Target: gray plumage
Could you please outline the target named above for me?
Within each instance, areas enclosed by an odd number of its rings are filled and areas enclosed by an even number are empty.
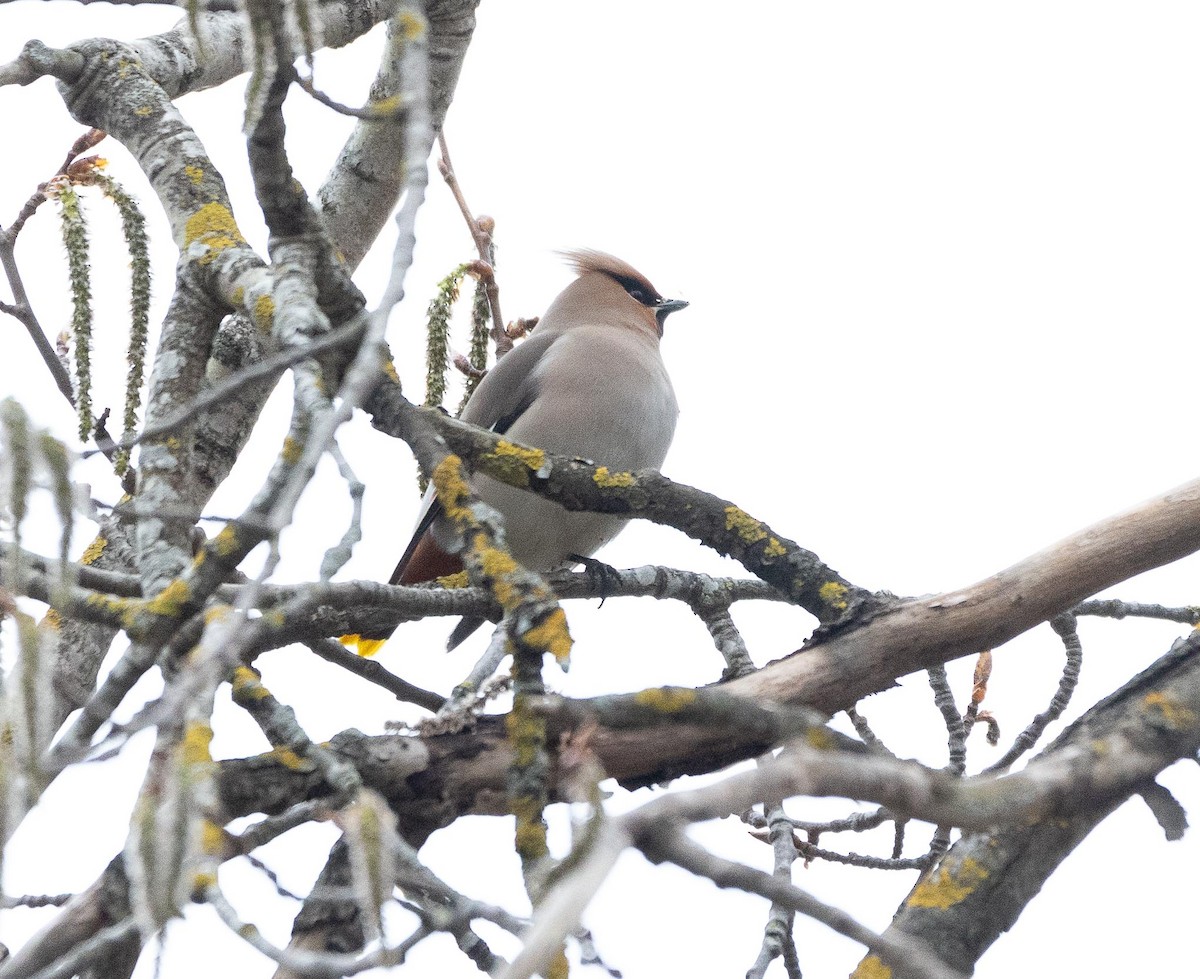
[[[463,413],[462,420],[505,434],[510,440],[568,457],[580,457],[615,471],[661,467],[673,438],[679,408],[658,347],[664,318],[687,303],[663,299],[646,278],[618,258],[589,250],[566,253],[580,275],[552,303],[530,336],[501,359],[476,388]],[[475,493],[504,516],[507,543],[515,559],[532,570],[545,571],[570,565],[572,555],[589,556],[618,534],[627,521],[620,516],[568,511],[552,502],[477,474],[471,481]],[[408,584],[444,573],[446,555],[430,556],[454,544],[452,531],[439,516],[432,523],[433,542],[417,547],[435,502],[428,493],[418,532],[392,578]],[[460,642],[478,623],[462,634],[466,619],[454,633]]]

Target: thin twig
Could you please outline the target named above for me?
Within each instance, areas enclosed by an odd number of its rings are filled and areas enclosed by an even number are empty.
[[[495,253],[492,232],[494,225],[490,218],[476,219],[468,205],[452,165],[445,136],[443,131],[437,136],[440,153],[439,170],[458,205],[474,241],[481,261],[487,268],[478,270],[484,285],[492,319],[492,335],[495,343],[497,360],[513,348],[513,339],[505,328],[499,301],[499,288],[495,278]]]
[[[402,102],[398,102],[394,107],[383,108],[369,105],[360,109],[340,103],[316,87],[311,77],[296,76],[296,84],[317,102],[344,116],[370,121],[387,122],[398,122],[404,120],[408,112],[408,106]]]
[[[777,958],[782,958],[790,979],[799,979],[799,969],[791,964],[797,961],[793,930],[794,912],[789,906],[772,901],[758,957],[746,974],[746,979],[763,979],[769,964]],[[773,854],[773,876],[788,883],[792,882],[792,868],[799,854],[795,845],[794,821],[786,814],[781,799],[772,799],[764,803],[765,818]]]
[[[966,733],[962,716],[957,709],[944,665],[938,665],[928,669],[927,673],[934,696],[935,705],[942,715],[947,731],[948,738],[949,760],[945,770],[955,775],[962,775],[966,767]]]
[[[1200,624],[1200,607],[1195,606],[1173,607],[1150,603],[1127,602],[1116,599],[1097,599],[1083,602],[1072,609],[1071,613],[1077,616],[1088,615],[1122,619],[1128,616],[1157,619],[1192,625]]]
[[[697,875],[710,879],[720,887],[731,887],[758,894],[824,924],[832,930],[866,946],[903,975],[928,979],[962,979],[961,974],[949,967],[930,949],[918,940],[904,941],[891,934],[878,934],[867,928],[841,910],[828,905],[792,884],[760,870],[717,856],[691,840],[678,827],[659,827],[649,832],[631,825],[636,842],[652,861],[669,861]]]
[[[319,657],[379,686],[391,693],[399,700],[412,703],[434,712],[438,711],[445,702],[445,698],[438,694],[416,686],[390,672],[376,660],[363,657],[347,649],[336,641],[331,639],[309,641],[304,644]]]
[[[1065,613],[1051,620],[1051,626],[1063,641],[1066,659],[1062,675],[1055,693],[1047,709],[1036,716],[1000,759],[983,770],[982,774],[990,774],[1006,770],[1023,754],[1034,746],[1048,725],[1061,716],[1068,705],[1079,679],[1082,664],[1083,652],[1075,615],[1071,613]]]

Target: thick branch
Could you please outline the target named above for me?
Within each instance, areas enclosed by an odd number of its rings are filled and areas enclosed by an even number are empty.
[[[1131,756],[1113,760],[1129,767],[1120,791],[1091,794],[1089,805],[1078,806],[1067,817],[1012,824],[991,830],[967,834],[951,849],[934,875],[920,882],[901,907],[888,931],[916,936],[938,948],[947,962],[967,973],[996,939],[1011,926],[1059,865],[1090,832],[1141,785],[1153,785],[1155,774],[1176,758],[1193,754],[1197,726],[1200,721],[1200,643],[1194,633],[1113,695],[1093,707],[1031,763],[1027,772],[1054,765],[1065,752],[1092,752],[1098,768],[1110,763],[1101,753],[1108,748]]]
[[[1002,777],[982,776],[965,780],[914,763],[865,751],[812,727],[809,713],[772,712],[721,692],[649,691],[627,697],[562,703],[554,711],[554,731],[582,724],[590,728],[589,742],[608,776],[642,782],[663,777],[654,745],[690,736],[702,728],[733,744],[753,739],[753,752],[808,731],[804,739],[810,745],[708,789],[673,794],[650,804],[663,819],[694,821],[737,812],[763,797],[785,798],[797,794],[842,796],[882,803],[896,813],[941,824],[979,828],[1088,813],[1113,800],[1126,798],[1168,765],[1200,747],[1200,635],[1193,635],[1108,699],[1095,706],[1021,773]],[[484,717],[473,732],[426,737],[367,737],[348,731],[333,744],[363,771],[365,782],[387,797],[400,815],[403,834],[414,841],[467,812],[503,812],[503,786],[510,759],[502,718]],[[221,792],[230,817],[256,811],[273,812],[322,790],[315,774],[290,772],[268,757],[224,763]],[[688,771],[710,771],[739,756],[733,751],[691,759]]]
[[[854,704],[864,696],[890,687],[898,676],[998,646],[1102,590],[1148,570],[1173,562],[1200,549],[1200,483],[1199,479],[1081,531],[972,586],[928,598],[911,599],[855,629],[815,639],[806,648],[728,686],[729,692],[757,700],[807,704],[830,713]]]

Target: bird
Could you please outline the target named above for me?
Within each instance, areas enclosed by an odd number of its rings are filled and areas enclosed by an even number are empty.
[[[661,467],[673,439],[679,408],[660,350],[666,316],[687,307],[687,301],[664,298],[646,277],[621,259],[591,248],[561,253],[578,275],[553,301],[528,337],[503,356],[479,383],[462,412],[461,420],[490,430],[514,442],[621,471]],[[478,474],[470,479],[473,492],[502,515],[510,554],[527,569],[542,572],[577,565],[615,537],[628,521],[619,515],[569,511],[554,502]],[[463,570],[461,559],[451,552],[455,540],[430,487],[413,535],[389,582],[409,586]],[[446,647],[452,650],[484,622],[464,617],[451,635]]]

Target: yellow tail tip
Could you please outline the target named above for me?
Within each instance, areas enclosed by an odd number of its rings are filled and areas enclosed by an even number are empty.
[[[377,654],[387,641],[386,639],[372,639],[364,637],[359,634],[350,634],[338,637],[338,641],[345,646],[353,648],[358,655],[364,657],[372,657]]]

